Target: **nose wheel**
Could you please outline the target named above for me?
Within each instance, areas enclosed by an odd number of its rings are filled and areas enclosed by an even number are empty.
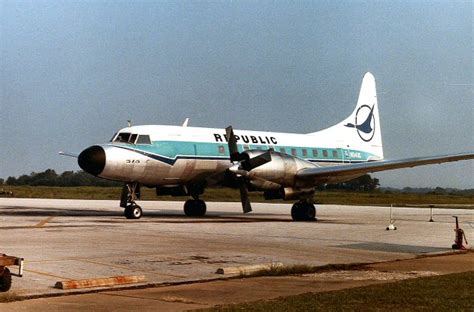
[[[292,206],[291,213],[292,219],[295,221],[315,221],[316,219],[316,210],[314,204],[306,202],[297,202]]]
[[[141,218],[143,212],[142,211],[141,207],[135,203],[134,203],[132,204],[131,204],[124,209],[124,216],[128,219],[137,219]]]
[[[140,219],[143,213],[141,207],[137,204],[136,204],[135,200],[140,198],[140,185],[137,183],[128,183],[124,185],[122,190],[121,201],[120,206],[124,208],[124,216],[128,219]]]

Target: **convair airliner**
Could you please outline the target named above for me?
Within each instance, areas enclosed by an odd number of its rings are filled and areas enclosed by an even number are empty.
[[[318,132],[298,134],[240,130],[207,128],[187,126],[187,120],[182,126],[149,125],[124,127],[114,135],[110,142],[89,147],[78,154],[78,164],[83,170],[95,176],[124,183],[120,206],[124,208],[124,216],[129,219],[139,219],[142,215],[142,210],[135,201],[140,197],[140,186],[155,188],[157,195],[190,196],[184,205],[184,213],[188,216],[203,216],[206,212],[206,203],[199,198],[207,187],[219,186],[239,188],[244,213],[252,211],[247,191],[262,191],[265,199],[296,200],[290,213],[294,221],[314,221],[316,212],[313,200],[316,188],[322,184],[347,181],[368,173],[469,159],[474,159],[474,152],[448,155],[391,160],[384,159],[375,80],[371,73],[366,73],[363,79],[357,104],[352,114],[340,123]]]

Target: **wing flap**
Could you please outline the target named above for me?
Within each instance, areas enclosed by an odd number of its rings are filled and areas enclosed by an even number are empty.
[[[447,155],[424,157],[419,157],[394,160],[390,160],[374,161],[365,163],[349,164],[325,167],[309,168],[303,169],[297,172],[296,177],[302,180],[312,180],[324,182],[326,181],[346,177],[354,177],[368,173],[389,170],[419,166],[423,165],[436,164],[470,159],[474,159],[474,152],[464,153]]]

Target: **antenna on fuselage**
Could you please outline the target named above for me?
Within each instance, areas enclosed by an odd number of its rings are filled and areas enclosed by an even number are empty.
[[[131,127],[132,125],[132,120],[127,120],[128,127]]]
[[[189,122],[189,118],[186,118],[182,125],[182,127],[187,127]]]

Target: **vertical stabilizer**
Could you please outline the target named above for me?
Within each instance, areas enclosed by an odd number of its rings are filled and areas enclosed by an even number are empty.
[[[355,108],[351,115],[341,122],[336,125],[318,132],[311,133],[311,135],[329,138],[344,145],[340,147],[360,150],[372,155],[369,160],[383,159],[383,151],[379,113],[377,100],[375,78],[371,73],[367,72],[363,78],[358,100]]]

